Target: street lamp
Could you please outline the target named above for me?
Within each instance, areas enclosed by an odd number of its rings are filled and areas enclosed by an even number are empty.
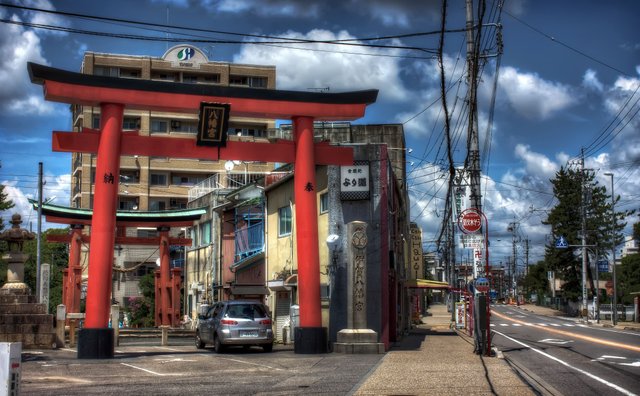
[[[616,238],[615,227],[616,223],[615,218],[615,206],[614,183],[614,177],[613,173],[608,172],[603,175],[611,177],[611,192],[612,230],[612,263],[613,285],[612,314],[611,319],[614,326],[617,324],[617,298],[616,275],[616,257],[615,250],[616,244],[615,240]]]

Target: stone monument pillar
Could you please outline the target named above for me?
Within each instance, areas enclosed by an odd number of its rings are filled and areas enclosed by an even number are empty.
[[[24,282],[24,265],[28,258],[28,255],[23,253],[23,245],[25,240],[33,240],[36,235],[20,227],[22,221],[20,214],[14,214],[11,221],[12,227],[0,234],[0,240],[7,240],[9,251],[1,257],[8,263],[7,276],[7,282],[1,288],[11,290],[17,294],[30,294],[29,288]]]
[[[24,283],[24,265],[29,256],[23,253],[23,241],[35,239],[34,234],[20,227],[22,222],[20,214],[14,214],[11,221],[12,227],[0,234],[0,239],[8,242],[9,252],[1,257],[8,263],[7,278],[7,283],[0,288],[0,342],[22,342],[22,349],[47,349],[56,347],[56,335],[53,326],[53,315],[47,314],[47,305],[37,302],[35,295],[31,294],[29,287]]]
[[[362,354],[369,353],[384,353],[384,344],[378,342],[378,334],[373,330],[367,328],[367,259],[366,255],[367,239],[367,223],[355,221],[346,225],[347,245],[347,316],[347,329],[340,330],[337,334],[337,340],[334,344],[333,352],[340,353]]]

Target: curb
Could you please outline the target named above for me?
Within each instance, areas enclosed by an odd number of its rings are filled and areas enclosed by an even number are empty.
[[[539,394],[545,396],[561,396],[564,395],[540,377],[529,370],[525,367],[520,365],[510,358],[503,354],[503,358],[512,369],[522,380]]]

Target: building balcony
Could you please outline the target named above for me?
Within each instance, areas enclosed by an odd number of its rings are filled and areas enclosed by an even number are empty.
[[[265,246],[264,241],[264,223],[260,221],[260,223],[236,230],[235,235],[235,257],[234,262],[238,263],[259,254],[264,253]]]

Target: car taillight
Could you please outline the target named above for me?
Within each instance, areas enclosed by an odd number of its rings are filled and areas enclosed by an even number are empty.
[[[234,320],[224,319],[222,321],[221,319],[221,324],[228,325],[237,325],[238,323],[238,322]]]
[[[272,321],[269,319],[264,319],[266,320],[262,320],[261,319],[260,324],[265,325],[271,325]]]

